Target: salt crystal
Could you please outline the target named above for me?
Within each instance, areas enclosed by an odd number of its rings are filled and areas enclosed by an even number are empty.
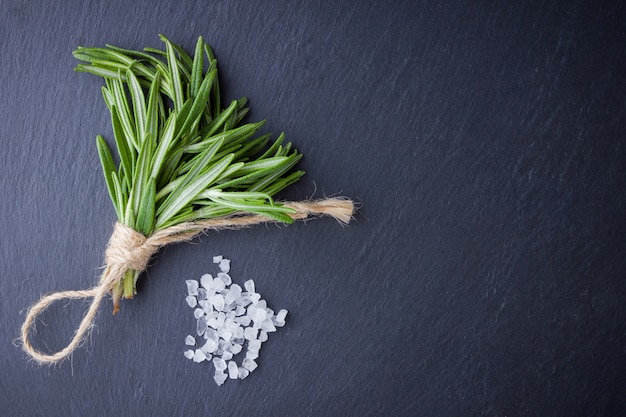
[[[207,339],[205,344],[201,347],[201,350],[207,354],[215,352],[215,351],[217,347],[217,343],[213,340],[209,338],[210,339]]]
[[[222,311],[224,307],[225,301],[224,303],[224,298],[221,294],[217,294],[217,295],[212,296],[209,301],[210,301],[214,308],[218,311]]]
[[[242,367],[246,369],[250,372],[254,371],[258,366],[256,362],[252,359],[247,358],[242,361]]]
[[[211,274],[205,274],[201,276],[200,282],[203,288],[205,288],[207,290],[208,290],[212,289],[213,283],[213,278]]]
[[[236,363],[234,361],[230,361],[228,364],[228,374],[230,379],[237,379],[238,377],[238,367]]]
[[[197,295],[198,293],[198,281],[194,280],[186,280],[187,289],[188,291],[188,295]]]
[[[186,301],[188,305],[192,308],[195,308],[197,305],[197,300],[195,296],[192,296],[190,295],[186,297]]]
[[[197,320],[197,335],[199,336],[203,335],[206,330],[208,326],[208,322],[205,316],[201,317]]]
[[[236,355],[241,352],[243,348],[241,344],[237,343],[235,343],[232,345],[231,352],[233,355]]]
[[[222,371],[218,371],[216,370],[214,377],[214,379],[218,386],[220,386],[226,381],[227,377],[227,375]]]
[[[213,263],[214,263],[218,264],[223,258],[222,254],[217,256],[213,256]]]
[[[251,359],[253,360],[258,358],[259,356],[259,355],[258,351],[252,351],[248,350],[246,353],[246,357],[247,359]]]
[[[250,294],[251,302],[251,303],[256,305],[256,304],[260,302],[261,298],[261,295],[257,293],[252,293],[254,294]]]
[[[276,327],[274,325],[271,320],[268,319],[261,322],[260,327],[263,331],[270,332],[274,332],[276,331]]]
[[[238,378],[240,379],[244,379],[249,376],[250,371],[248,369],[241,367],[239,367],[238,370]]]
[[[232,333],[231,342],[235,343],[234,342],[234,338],[235,339],[243,338],[243,328],[241,327],[236,323],[234,323],[233,326],[229,327],[229,331]]]
[[[194,337],[190,335],[188,335],[185,340],[185,344],[189,346],[194,346],[196,343],[196,341]]]
[[[261,344],[262,342],[259,340],[250,340],[248,344],[248,350],[250,351],[254,351],[258,352],[260,350]]]
[[[247,280],[244,284],[244,288],[245,288],[247,292],[251,293],[255,293],[255,285],[254,281],[250,279],[251,280]]]
[[[227,331],[223,333],[222,338],[226,341],[230,341],[232,337],[232,333],[233,332]]]
[[[286,317],[288,313],[288,311],[284,309],[281,309],[277,314],[275,318],[275,322],[278,323],[282,323],[282,325],[284,325]],[[278,326],[281,327],[283,326]]]
[[[207,300],[202,300],[197,303],[199,307],[203,309],[206,314],[210,313],[213,309],[213,307],[211,303]]]
[[[283,321],[284,321],[288,313],[289,312],[285,309],[281,309],[278,313],[277,315],[277,319]]]
[[[194,353],[193,360],[194,362],[199,363],[205,360],[206,360],[206,356],[202,350],[200,349],[196,349]]]
[[[208,296],[208,294],[207,290],[203,288],[199,288],[197,291],[197,297],[199,301],[204,300],[206,300]]]
[[[266,342],[268,339],[268,335],[266,331],[262,330],[259,333],[258,340],[260,340],[262,342]]]
[[[219,338],[219,337],[216,330],[212,328],[207,328],[205,332],[205,338],[213,340],[216,344]]]
[[[244,307],[249,305],[252,301],[250,294],[246,293],[242,293],[235,301],[238,307]]]
[[[226,312],[225,315],[224,325],[225,329],[233,333],[235,332],[238,325],[234,320],[234,314],[230,314],[235,312]]]
[[[236,317],[241,316],[246,312],[245,308],[240,305],[238,305],[236,306],[235,315]]]
[[[223,347],[224,352],[231,352],[232,350],[232,346],[233,346],[231,342],[229,341],[224,340]]]
[[[213,329],[217,329],[219,326],[219,324],[216,316],[211,318],[210,317],[207,321],[208,326]]]
[[[219,267],[222,272],[227,273],[230,271],[230,260],[228,259],[221,259],[219,263]]]
[[[228,351],[225,351],[221,354],[221,358],[226,361],[227,361],[233,358],[234,354],[232,352]]]
[[[215,278],[213,282],[213,289],[217,292],[223,291],[225,288],[225,283],[223,280],[219,278]]]
[[[233,342],[238,339],[244,339],[244,329],[242,326],[236,325],[238,326],[234,328],[233,335]]]
[[[217,276],[218,278],[223,281],[225,286],[228,286],[232,284],[232,278],[228,274],[224,272],[221,272],[217,274]]]
[[[253,320],[257,322],[262,322],[267,318],[267,314],[266,310],[261,308],[257,308],[254,314]]]
[[[226,361],[222,359],[217,357],[214,357],[213,360],[213,364],[217,372],[218,371],[224,371],[227,367]]]
[[[238,284],[233,284],[230,288],[229,292],[228,293],[225,297],[225,303],[228,304],[234,303],[240,296],[241,294],[241,288]]]
[[[248,340],[255,340],[257,337],[257,330],[253,328],[249,327],[247,327],[244,331],[244,338]]]
[[[197,319],[198,319],[204,315],[205,315],[205,311],[201,308],[196,308],[194,311],[194,318]]]
[[[235,319],[237,323],[238,323],[243,326],[249,326],[251,319],[247,316],[240,316]]]
[[[190,349],[184,352],[184,356],[188,359],[193,359],[194,355],[194,351]]]

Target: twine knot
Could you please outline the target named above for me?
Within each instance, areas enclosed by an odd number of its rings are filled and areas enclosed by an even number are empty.
[[[119,222],[116,222],[113,233],[109,241],[105,254],[106,265],[110,267],[116,265],[125,270],[131,269],[139,271],[145,270],[152,255],[158,250],[158,246],[151,244],[145,236],[131,228],[126,226]]]

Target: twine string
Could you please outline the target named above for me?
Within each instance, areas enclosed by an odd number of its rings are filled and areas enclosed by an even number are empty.
[[[54,364],[66,358],[82,344],[92,327],[102,300],[119,284],[127,270],[131,269],[141,272],[145,270],[151,257],[163,246],[174,243],[188,241],[209,230],[238,229],[252,225],[274,221],[264,215],[246,214],[183,223],[159,230],[147,237],[120,223],[116,223],[105,253],[105,269],[97,285],[87,290],[71,290],[57,292],[43,296],[39,301],[30,307],[21,329],[22,348],[33,360],[41,364]],[[68,345],[55,353],[47,354],[36,349],[30,342],[29,335],[38,316],[55,302],[63,300],[88,299],[93,299]],[[316,201],[288,202],[284,205],[295,210],[290,216],[295,220],[303,220],[311,216],[329,215],[341,223],[346,224],[351,220],[355,206],[351,200],[342,198],[330,198]]]

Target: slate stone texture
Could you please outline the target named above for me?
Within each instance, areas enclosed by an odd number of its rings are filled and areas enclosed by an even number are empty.
[[[48,1],[0,0],[0,348],[0,413],[9,416],[536,416],[626,416],[626,6],[620,1],[332,1]],[[105,248],[115,220],[97,158],[95,135],[112,139],[109,115],[101,97],[102,79],[73,72],[75,47],[113,44],[129,48],[160,47],[159,32],[191,51],[199,35],[212,45],[218,58],[224,99],[250,98],[249,121],[268,119],[263,132],[283,132],[305,156],[300,165],[308,174],[279,197],[292,200],[335,195],[352,196],[361,205],[355,221],[346,228],[327,218],[284,227],[271,225],[212,234],[161,250],[140,280],[139,294],[112,317],[110,305],[102,306],[89,339],[67,362],[49,367],[31,363],[15,341],[29,305],[48,292],[91,287],[97,282]],[[233,260],[233,278],[252,279],[269,303],[289,310],[287,325],[264,343],[257,369],[247,379],[216,386],[209,369],[184,358],[185,338],[196,324],[185,301],[187,279],[199,279],[219,253]],[[66,345],[88,302],[58,303],[40,317],[33,343],[51,352]]]

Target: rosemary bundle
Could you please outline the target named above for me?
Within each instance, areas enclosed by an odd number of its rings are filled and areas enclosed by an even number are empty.
[[[268,148],[269,134],[256,136],[264,121],[243,124],[242,120],[248,111],[245,98],[233,101],[223,110],[221,106],[217,62],[209,45],[199,38],[192,58],[179,46],[161,36],[166,50],[147,49],[141,53],[111,46],[104,48],[78,48],[73,56],[87,63],[77,65],[76,70],[102,76],[107,84],[102,90],[105,102],[110,112],[119,164],[116,168],[110,149],[102,136],[97,136],[97,146],[108,190],[120,222],[147,237],[155,231],[180,223],[228,215],[238,212],[261,214],[280,222],[291,223],[294,210],[274,201],[272,196],[301,177],[304,171],[290,172],[302,156],[280,135]],[[130,298],[136,293],[136,282],[140,271],[129,270],[112,294],[116,306],[120,297]]]
[[[145,48],[142,52],[112,46],[79,48],[72,53],[81,62],[75,70],[104,77],[103,97],[111,116],[115,157],[105,139],[98,135],[96,143],[106,185],[118,219],[106,251],[106,267],[98,285],[88,290],[62,291],[45,296],[30,308],[22,328],[23,349],[39,363],[55,363],[65,358],[77,348],[92,325],[100,303],[108,292],[112,296],[114,313],[118,311],[120,299],[134,297],[138,278],[152,256],[161,246],[188,240],[209,229],[237,228],[269,221],[288,223],[314,215],[329,215],[344,223],[349,223],[353,212],[353,201],[341,198],[285,203],[274,201],[274,195],[300,178],[305,172],[293,169],[302,156],[281,134],[273,141],[270,134],[258,134],[264,122],[243,123],[248,110],[245,98],[234,100],[224,107],[221,101],[216,58],[210,46],[199,37],[193,57],[163,36],[164,49]],[[37,316],[56,300],[94,298],[68,346],[52,355],[39,352],[29,342],[28,335]]]

